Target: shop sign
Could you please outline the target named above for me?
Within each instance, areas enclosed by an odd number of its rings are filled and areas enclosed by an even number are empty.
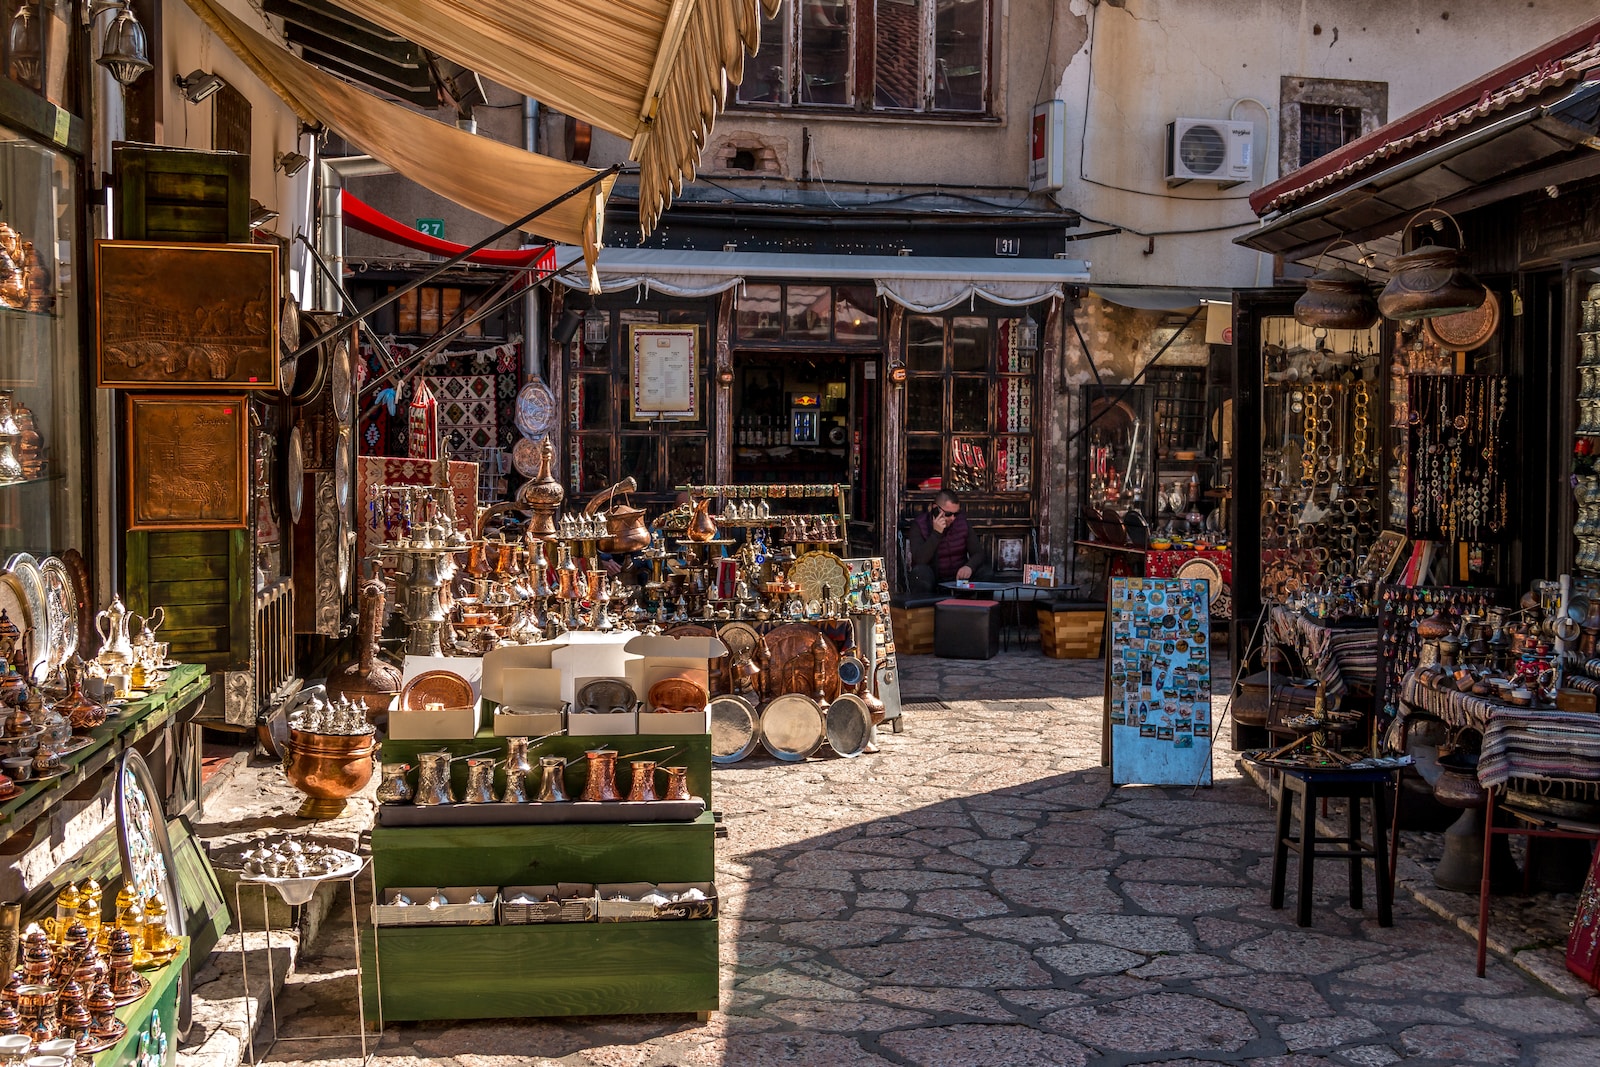
[[[428,236],[441,239],[446,237],[445,220],[437,218],[417,218],[416,223],[416,230]]]

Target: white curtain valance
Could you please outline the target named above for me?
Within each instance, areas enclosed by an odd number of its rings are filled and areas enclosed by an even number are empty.
[[[936,313],[976,299],[983,299],[1004,306],[1024,306],[1065,295],[1060,283],[988,280],[976,285],[971,279],[911,279],[887,277],[876,279],[877,294],[915,312]]]

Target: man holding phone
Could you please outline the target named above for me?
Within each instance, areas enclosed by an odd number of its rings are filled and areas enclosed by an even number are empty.
[[[990,569],[981,540],[965,519],[958,496],[953,490],[940,489],[931,507],[914,521],[908,533],[908,547],[910,555],[910,597],[935,596],[939,582],[990,579]]]

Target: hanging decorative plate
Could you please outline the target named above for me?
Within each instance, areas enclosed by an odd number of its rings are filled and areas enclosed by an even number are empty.
[[[716,697],[710,704],[711,761],[719,766],[738,762],[750,754],[759,742],[757,714],[750,703],[742,697],[734,695]]]
[[[535,377],[523,385],[516,398],[514,421],[517,428],[525,437],[536,439],[549,435],[555,428],[557,420],[555,398],[548,386]]]
[[[804,553],[792,564],[788,572],[788,580],[798,585],[803,602],[821,601],[824,597],[824,586],[832,597],[843,598],[849,590],[849,571],[841,558],[830,552],[818,550]]]
[[[340,510],[338,520],[336,563],[338,571],[338,585],[341,598],[347,594],[351,578],[351,555],[354,543],[354,533],[350,526],[350,519],[347,510]]]
[[[186,936],[186,915],[177,884],[177,873],[158,791],[145,761],[139,752],[129,747],[121,757],[116,778],[116,805],[119,848],[124,878],[135,886],[141,899],[157,896],[165,906],[168,932],[176,938]]]
[[[1424,319],[1424,333],[1442,349],[1461,352],[1472,351],[1482,346],[1496,334],[1500,320],[1500,305],[1492,290],[1487,290],[1487,299],[1477,308],[1452,314]]]
[[[524,437],[518,439],[512,450],[512,462],[518,472],[529,478],[535,477],[539,473],[541,448],[544,437],[537,440]]]
[[[51,630],[44,579],[37,562],[31,554],[23,552],[14,555],[7,561],[6,570],[15,576],[22,590],[28,613],[26,626],[31,635],[28,679],[35,679],[38,666],[52,662],[55,654],[54,637]],[[21,620],[12,620],[21,625]]]
[[[771,698],[787,694],[801,694],[814,698],[820,693],[823,701],[831,701],[839,695],[838,651],[816,626],[804,623],[790,623],[775,628],[765,636],[768,653],[768,666],[761,683],[764,692]]]
[[[787,762],[800,762],[815,753],[826,739],[824,716],[816,701],[808,696],[800,694],[787,694],[776,698],[763,709],[760,725],[762,743],[773,756]]]
[[[348,332],[340,336],[335,345],[330,367],[332,392],[330,398],[334,412],[341,426],[349,425],[353,402],[352,389],[354,373],[354,356]]]
[[[400,695],[400,705],[403,710],[414,711],[423,710],[427,703],[439,703],[448,708],[468,707],[473,704],[472,685],[464,678],[454,672],[439,670],[420,673],[404,685]]]
[[[47,609],[50,615],[52,631],[55,635],[56,659],[49,665],[53,668],[76,653],[79,641],[79,615],[73,579],[66,566],[60,558],[52,556],[47,558],[39,565],[45,586]]]
[[[298,524],[303,510],[304,494],[304,472],[301,430],[299,426],[295,426],[289,433],[286,447],[287,473],[287,494],[289,515],[292,524]]]
[[[341,428],[335,450],[333,473],[336,503],[341,512],[348,511],[350,499],[350,432],[348,428]]]
[[[73,591],[77,613],[78,632],[77,645],[87,652],[93,630],[92,612],[88,610],[91,586],[85,561],[77,549],[69,548],[62,552],[60,559],[71,579],[70,587]]]

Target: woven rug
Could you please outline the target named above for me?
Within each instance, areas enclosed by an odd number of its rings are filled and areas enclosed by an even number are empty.
[[[427,376],[438,403],[438,427],[442,439],[450,442],[453,454],[477,453],[499,445],[496,388],[496,374],[490,373],[468,376]]]

